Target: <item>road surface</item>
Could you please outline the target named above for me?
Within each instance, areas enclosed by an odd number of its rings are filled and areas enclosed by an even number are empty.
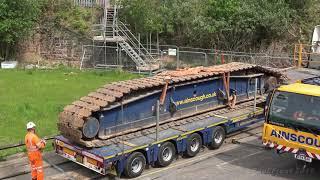
[[[319,179],[320,175],[320,162],[314,162],[308,166],[305,170],[296,169],[296,162],[291,154],[286,154],[278,155],[271,150],[266,150],[262,148],[260,139],[261,133],[261,123],[259,128],[238,134],[232,137],[239,140],[241,144],[232,144],[230,138],[226,140],[226,142],[220,149],[212,151],[205,149],[194,158],[180,158],[172,163],[169,167],[163,168],[152,168],[146,169],[144,173],[137,179],[155,179],[159,180],[172,179],[209,179],[224,180],[228,179],[245,180],[264,180],[297,179],[295,180]],[[108,176],[104,177],[94,172],[72,162],[66,160],[51,152],[44,155],[45,164],[44,162],[46,180],[47,179],[120,179]],[[27,158],[21,155],[17,155],[5,161],[0,163],[0,179],[15,179],[19,180],[30,179],[30,171]],[[286,72],[290,82],[309,77],[320,76],[320,71],[309,69],[290,69]]]
[[[257,180],[270,180],[293,179],[300,180],[315,179],[319,179],[320,175],[320,162],[315,162],[311,164],[304,170],[300,169],[296,169],[296,162],[291,154],[286,154],[278,155],[272,150],[267,150],[262,147],[260,138],[261,134],[261,127],[237,134],[227,139],[225,144],[219,150],[209,150],[205,148],[194,158],[179,158],[168,167],[164,168],[152,168],[146,169],[144,173],[136,179],[156,180],[167,180],[172,179],[183,180],[187,179],[194,180],[208,179],[223,180]],[[47,153],[45,156],[45,173],[46,179],[101,179],[105,180],[112,179],[125,179],[124,177],[118,178],[108,176],[104,177],[77,164],[65,160],[57,156],[53,153]],[[25,157],[19,157],[0,163],[0,178],[11,176],[13,177],[4,179],[11,179],[22,180],[31,178],[28,172],[29,168]],[[239,140],[241,144],[235,144],[231,143],[231,138]]]

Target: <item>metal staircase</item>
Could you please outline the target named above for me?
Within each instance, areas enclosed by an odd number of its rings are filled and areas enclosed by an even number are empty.
[[[127,27],[127,26],[120,21],[115,22],[115,31],[117,36],[122,38],[122,40],[119,44],[123,50],[127,53],[136,64],[137,70],[146,71],[151,71],[159,69],[159,64],[157,61],[150,53],[141,43],[132,33]]]
[[[111,38],[115,36],[114,26],[116,22],[115,14],[117,13],[117,9],[116,8],[110,9],[112,8],[107,8],[105,11],[104,19],[105,29],[105,37],[111,37]]]
[[[105,8],[104,16],[101,21],[102,21],[100,25],[96,25],[98,28],[98,35],[93,38],[94,42],[99,42],[104,44],[104,46],[108,42],[118,43],[121,48],[132,60],[135,64],[138,71],[152,71],[157,70],[161,67],[158,62],[133,34],[124,23],[117,19],[117,7],[112,8]]]

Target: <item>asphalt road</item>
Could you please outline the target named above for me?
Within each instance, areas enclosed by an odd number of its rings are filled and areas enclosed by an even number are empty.
[[[283,179],[306,180],[319,179],[320,175],[320,162],[314,162],[310,164],[304,169],[298,169],[297,163],[292,154],[286,154],[278,155],[272,150],[267,150],[261,146],[260,135],[261,137],[261,129],[256,129],[248,133],[244,133],[232,138],[239,139],[240,144],[231,144],[229,138],[228,143],[219,149],[214,151],[206,150],[198,155],[199,156],[189,159],[181,159],[168,167],[163,169],[161,168],[154,168],[147,170],[143,175],[135,179],[141,179],[152,180],[156,179],[165,180],[173,179],[180,180],[195,180],[207,180],[211,179],[220,180],[278,180]]]
[[[178,162],[163,170],[160,169],[156,170],[153,169],[144,173],[139,179],[143,179],[152,180],[156,179],[167,180],[171,179],[192,180],[196,179],[199,180],[207,180],[211,179],[220,180],[258,180],[269,180],[292,179],[298,180],[315,179],[319,179],[320,175],[319,168],[319,163],[314,163],[307,167],[305,170],[296,168],[296,162],[292,155],[287,154],[279,156],[272,151],[255,146],[261,142],[256,138],[246,138],[245,140],[246,144],[232,145],[226,145],[216,153],[208,152],[198,156],[193,160],[186,160],[183,162]]]
[[[296,161],[291,154],[283,154],[279,156],[272,150],[267,150],[262,147],[260,139],[261,133],[261,128],[257,128],[249,131],[240,133],[227,139],[225,144],[219,150],[209,150],[205,148],[194,158],[180,158],[175,161],[169,166],[165,168],[149,168],[136,180],[159,180],[167,180],[171,179],[184,180],[204,179],[227,180],[269,180],[292,179],[298,180],[319,179],[320,175],[320,162],[315,162],[309,165],[305,170],[296,168]],[[53,153],[45,155],[45,159],[51,164],[55,164],[55,167],[51,166],[45,168],[45,173],[46,179],[101,179],[105,180],[112,179],[120,179],[108,176],[104,177],[77,164],[64,160]],[[8,179],[15,179],[19,180],[30,179],[30,174],[22,174]],[[21,169],[22,163],[11,164],[11,171]],[[239,145],[231,143],[231,138],[241,141]],[[6,166],[0,164],[0,175],[1,173],[1,168]],[[23,164],[28,168],[27,161]]]

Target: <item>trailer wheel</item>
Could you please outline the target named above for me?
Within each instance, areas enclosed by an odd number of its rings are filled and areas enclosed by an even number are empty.
[[[176,155],[176,150],[174,144],[170,142],[166,142],[162,144],[159,149],[157,164],[158,165],[162,167],[165,167],[171,164]]]
[[[132,178],[133,178],[137,177],[141,175],[144,169],[146,164],[146,160],[144,156],[141,152],[133,152],[128,158],[125,166],[124,173],[127,177]]]
[[[199,152],[202,145],[202,139],[200,135],[196,133],[192,134],[191,134],[187,140],[187,147],[186,154],[184,154],[188,157],[192,157],[196,156]]]
[[[218,126],[213,128],[212,137],[212,141],[209,145],[209,148],[212,149],[218,149],[223,143],[225,139],[226,134],[224,128],[220,126]]]

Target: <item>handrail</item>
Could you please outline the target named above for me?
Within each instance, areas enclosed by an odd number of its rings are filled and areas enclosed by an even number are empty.
[[[81,60],[80,66],[80,70],[82,70],[83,63],[86,51],[85,47],[82,47],[83,51],[83,54]]]
[[[151,56],[149,52],[139,41],[132,33],[122,22],[118,20],[118,23],[116,23],[116,26],[119,31],[120,29],[120,32],[124,34],[124,36],[128,39],[132,46],[133,46],[138,49],[143,50],[144,52],[142,56],[148,56],[148,61],[155,62],[156,60]],[[140,48],[136,45],[138,44],[140,47]]]
[[[104,18],[102,23],[100,24],[96,24],[92,25],[92,32],[95,34],[100,33],[98,34],[104,38],[110,36],[119,38],[122,42],[128,44],[124,46],[120,44],[125,50],[127,53],[135,62],[138,66],[152,66],[153,63],[157,62],[157,61],[151,54],[141,43],[137,38],[128,28],[124,23],[118,20],[116,15],[117,13],[117,8],[113,8],[113,10],[111,9],[105,10]],[[133,54],[131,53],[135,53],[139,55],[138,57]],[[134,51],[130,53],[128,53],[128,51]],[[111,21],[112,19],[112,23],[111,25]],[[111,30],[110,28],[112,28],[112,32]]]
[[[105,7],[106,0],[74,0],[74,4],[79,6],[86,7],[95,7],[93,6]]]

